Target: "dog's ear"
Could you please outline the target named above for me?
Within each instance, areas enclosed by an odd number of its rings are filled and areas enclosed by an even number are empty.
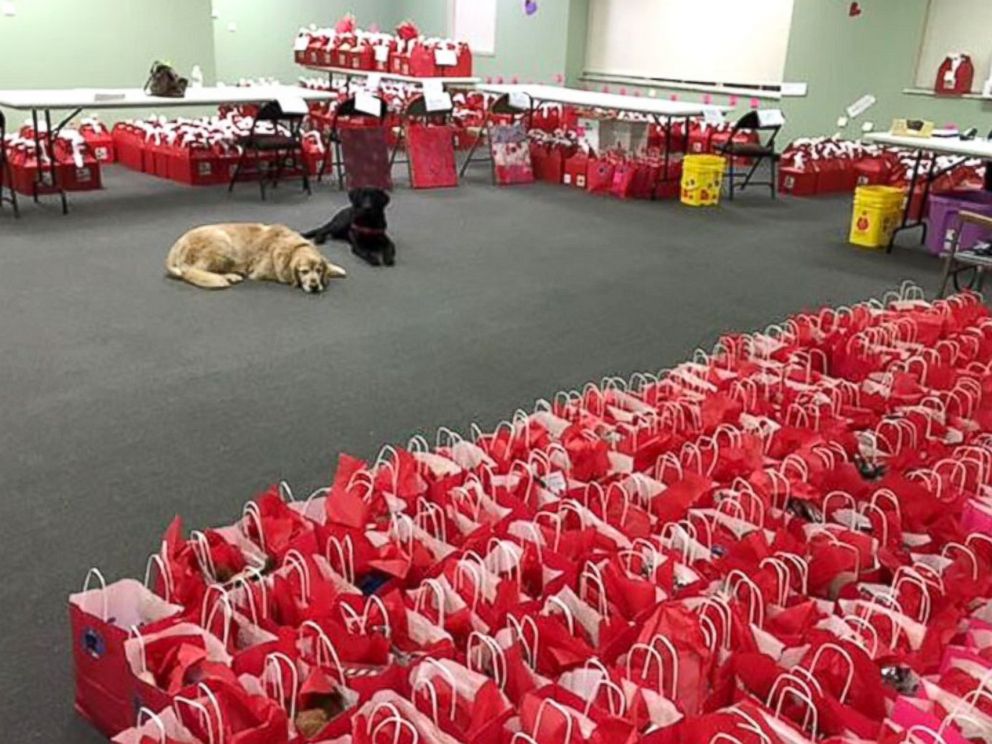
[[[346,272],[343,268],[332,263],[326,259],[324,261],[324,278],[325,282],[331,278],[341,278],[347,276]]]
[[[348,197],[352,205],[357,208],[361,206],[361,203],[365,189],[363,188],[351,188],[348,193]]]
[[[387,192],[381,189],[375,189],[372,193],[372,200],[379,209],[384,209],[389,205],[391,198]]]

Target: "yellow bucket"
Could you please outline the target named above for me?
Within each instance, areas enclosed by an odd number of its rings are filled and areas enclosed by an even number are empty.
[[[902,189],[878,185],[867,185],[856,188],[849,240],[852,244],[863,247],[877,249],[886,247],[890,242],[892,235],[900,220],[905,194]]]
[[[687,155],[683,161],[680,198],[682,203],[691,206],[709,206],[718,204],[724,175],[725,161],[724,157],[713,155]]]

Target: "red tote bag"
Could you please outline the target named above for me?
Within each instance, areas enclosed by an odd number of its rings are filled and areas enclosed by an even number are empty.
[[[495,177],[497,184],[503,185],[529,183],[535,181],[531,162],[529,141],[522,123],[507,125],[495,125],[490,128],[490,139]]]
[[[375,127],[348,127],[339,129],[343,159],[349,189],[366,187],[392,190],[392,181],[386,128],[382,126]]]
[[[133,725],[134,719],[132,678],[124,652],[124,644],[133,626],[143,631],[165,626],[175,621],[184,611],[182,607],[168,603],[134,580],[123,580],[107,585],[99,571],[92,569],[82,592],[69,596],[69,607],[76,686],[75,703],[77,710],[105,734],[112,735]],[[90,577],[97,577],[101,588],[89,590],[88,586]]]
[[[455,158],[454,143],[454,132],[450,126],[411,124],[407,128],[406,136],[409,161],[411,185],[418,189],[443,188],[458,186],[458,177]]]

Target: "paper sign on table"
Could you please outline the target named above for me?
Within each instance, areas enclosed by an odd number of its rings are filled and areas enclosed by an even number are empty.
[[[710,125],[722,125],[725,121],[725,117],[722,111],[717,106],[705,106],[703,109],[703,116],[704,122]]]
[[[766,109],[757,111],[759,125],[763,127],[771,127],[784,125],[785,121],[782,111],[778,109]]]
[[[531,108],[531,101],[529,96],[525,92],[517,90],[509,91],[509,102],[511,106],[517,109],[528,110]]]
[[[308,105],[302,97],[290,94],[282,94],[277,96],[276,100],[283,114],[292,114],[305,115],[309,113]]]
[[[388,46],[384,45],[378,45],[373,48],[373,53],[375,61],[382,63],[389,61],[390,50]]]
[[[445,91],[441,81],[435,80],[424,80],[423,85],[423,91],[425,107],[428,112],[449,111],[453,108],[453,106],[450,94]]]
[[[363,91],[358,91],[355,96],[355,107],[356,111],[366,113],[377,117],[381,117],[382,111],[382,101],[378,98],[370,93]]]
[[[435,63],[439,66],[453,66],[457,65],[457,55],[455,50],[447,48],[439,48],[435,50]]]

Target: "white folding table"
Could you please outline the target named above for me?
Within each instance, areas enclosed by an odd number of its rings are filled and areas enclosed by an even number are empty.
[[[35,144],[40,152],[43,137],[49,154],[54,153],[54,141],[62,129],[76,116],[84,110],[128,109],[193,107],[229,104],[258,104],[281,100],[298,99],[309,101],[335,100],[335,92],[313,90],[297,86],[190,87],[183,98],[169,98],[153,96],[140,89],[33,89],[15,90],[0,90],[0,107],[31,112]],[[47,175],[56,186],[61,199],[63,213],[67,213],[68,207],[65,193],[58,184],[54,159],[49,157],[49,174],[44,174],[39,170],[33,200],[38,201],[37,187]],[[52,111],[66,111],[70,112],[56,125],[52,125]],[[45,130],[41,132],[39,126],[39,112],[44,116]]]
[[[704,104],[646,97],[630,96],[583,90],[559,86],[536,84],[481,84],[476,87],[480,91],[501,96],[511,97],[524,96],[528,101],[531,114],[536,105],[550,103],[620,112],[634,113],[649,116],[658,124],[664,127],[666,137],[662,181],[668,180],[672,137],[672,121],[681,118],[686,122],[683,131],[683,152],[687,149],[690,118],[702,116],[708,112],[726,112],[729,108]],[[480,131],[480,135],[472,149],[473,153],[482,135]],[[464,168],[471,159],[471,152]]]
[[[923,218],[931,185],[934,180],[969,159],[981,159],[986,161],[988,168],[992,168],[992,140],[982,139],[963,140],[958,137],[918,137],[892,134],[891,132],[867,134],[865,139],[876,144],[916,151],[916,156],[910,180],[909,192],[900,226],[896,228],[886,250],[892,251],[896,234],[902,231],[922,228],[921,244],[926,240],[928,225]],[[923,171],[923,157],[925,153],[943,154],[956,158],[951,164],[938,170],[935,159],[931,159],[925,173]],[[923,196],[919,217],[915,221],[911,219],[912,197],[916,187],[921,181],[924,187]],[[990,184],[987,176],[986,184]]]

